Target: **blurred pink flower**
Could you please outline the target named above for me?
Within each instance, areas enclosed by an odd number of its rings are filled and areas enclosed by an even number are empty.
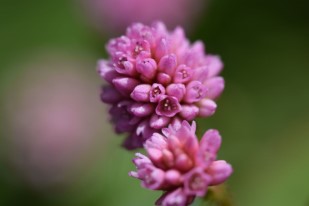
[[[162,190],[166,193],[157,201],[157,205],[170,206],[184,206],[190,204],[196,196],[204,197],[209,186],[217,185],[223,183],[232,173],[232,167],[226,162],[222,160],[216,160],[218,151],[221,144],[221,137],[217,130],[208,130],[199,143],[195,134],[196,126],[194,121],[191,126],[186,120],[181,123],[177,122],[162,130],[163,135],[156,133],[149,139],[145,142],[144,146],[148,154],[148,157],[138,153],[133,161],[137,168],[137,172],[130,172],[129,175],[141,180],[143,187],[153,190]]]
[[[39,58],[26,67],[19,77],[15,78],[10,87],[15,93],[9,93],[6,97],[6,110],[8,118],[8,129],[7,134],[10,138],[10,151],[14,163],[19,172],[25,177],[27,181],[35,186],[41,187],[48,186],[59,183],[66,183],[71,181],[73,171],[85,164],[85,160],[91,157],[94,151],[94,146],[98,141],[97,136],[101,136],[102,124],[104,120],[100,114],[96,93],[95,83],[92,78],[89,78],[88,74],[80,69],[84,69],[82,65],[89,67],[84,62],[68,56],[63,57],[59,55],[55,56],[49,54],[47,57]]]
[[[198,117],[208,117],[214,114],[217,106],[214,100],[221,94],[224,88],[224,79],[218,76],[223,67],[223,64],[218,56],[205,54],[204,44],[199,41],[192,44],[186,38],[183,29],[179,27],[172,32],[168,31],[163,23],[155,23],[151,27],[136,23],[127,29],[126,35],[110,40],[106,48],[111,59],[98,61],[98,70],[103,79],[107,81],[108,85],[103,87],[101,97],[102,101],[111,105],[110,113],[112,122],[114,123],[116,132],[121,133],[128,133],[128,137],[123,145],[128,149],[134,149],[142,146],[144,141],[148,139],[153,133],[159,131],[170,123],[177,120],[184,120],[191,121]]]
[[[115,32],[123,32],[126,27],[134,22],[140,22],[145,24],[149,24],[158,20],[165,22],[168,27],[182,26],[188,29],[194,25],[196,18],[203,8],[206,1],[204,0],[82,0],[87,9],[88,15],[98,29],[102,30],[106,30],[106,33]]]

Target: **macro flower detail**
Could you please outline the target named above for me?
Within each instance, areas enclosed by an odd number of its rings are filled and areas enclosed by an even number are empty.
[[[163,23],[158,22],[149,27],[139,23],[134,24],[126,30],[126,34],[118,38],[110,40],[107,46],[107,51],[109,55],[109,60],[100,60],[98,63],[98,71],[101,76],[109,84],[103,87],[101,95],[102,101],[110,105],[111,120],[115,126],[115,130],[119,133],[128,133],[128,138],[124,141],[124,146],[128,149],[133,149],[141,147],[146,140],[155,132],[158,132],[169,124],[178,121],[186,120],[191,121],[198,117],[207,117],[212,115],[215,111],[217,106],[214,100],[221,94],[224,88],[224,79],[218,75],[223,68],[223,64],[218,56],[205,54],[203,42],[198,41],[192,44],[186,39],[182,28],[177,28],[171,32],[166,29]]]
[[[209,186],[217,185],[223,183],[232,174],[233,170],[230,164],[223,160],[217,160],[217,153],[221,144],[221,137],[218,131],[213,129],[206,131],[199,143],[195,134],[196,126],[194,121],[191,126],[187,121],[180,122],[176,121],[167,128],[162,129],[163,134],[155,133],[144,143],[148,156],[137,153],[133,161],[137,169],[137,172],[130,172],[129,175],[140,180],[143,187],[153,190],[161,190],[165,192],[158,200],[155,204],[165,206],[185,206],[190,204],[196,196],[202,197],[206,195]]]

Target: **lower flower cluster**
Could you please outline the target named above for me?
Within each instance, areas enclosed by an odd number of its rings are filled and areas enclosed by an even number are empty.
[[[148,156],[138,153],[133,160],[137,170],[129,173],[130,176],[141,180],[143,187],[153,190],[160,190],[164,191],[163,195],[157,200],[156,205],[165,206],[185,206],[191,204],[196,196],[203,197],[207,192],[209,186],[217,185],[223,183],[231,174],[233,170],[230,164],[222,160],[217,160],[217,153],[221,144],[221,137],[218,131],[212,129],[207,131],[199,141],[195,134],[196,130],[196,125],[194,121],[191,126],[187,121],[176,121],[167,128],[162,129],[162,134],[155,133],[144,143],[144,147],[147,152]]]

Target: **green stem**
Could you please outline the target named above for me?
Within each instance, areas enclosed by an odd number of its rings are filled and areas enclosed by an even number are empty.
[[[234,206],[231,195],[226,186],[227,185],[221,184],[221,185],[210,187],[208,191],[206,196],[203,199],[201,203],[201,206]]]

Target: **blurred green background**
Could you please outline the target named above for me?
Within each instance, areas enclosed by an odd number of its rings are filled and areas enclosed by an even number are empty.
[[[87,23],[85,12],[77,2],[65,0],[25,1],[9,1],[1,0],[0,5],[0,113],[0,205],[6,206],[25,205],[93,206],[118,205],[140,206],[151,205],[160,194],[142,189],[137,181],[127,176],[128,171],[135,169],[131,161],[133,153],[122,150],[119,146],[123,138],[115,137],[108,124],[104,106],[99,101],[99,90],[102,83],[95,70],[97,59],[106,57],[104,46],[110,34],[100,34]],[[309,50],[309,2],[298,0],[293,1],[225,0],[214,0],[209,2],[189,36],[191,41],[199,39],[205,41],[207,52],[221,55],[225,65],[222,75],[226,81],[226,88],[218,103],[217,113],[211,118],[198,120],[199,135],[208,128],[218,128],[223,136],[223,144],[218,157],[232,163],[235,172],[227,183],[236,206],[309,206]],[[33,163],[28,157],[27,150],[23,153],[14,144],[24,132],[16,132],[19,128],[11,124],[10,115],[14,115],[14,119],[22,118],[23,113],[16,113],[21,106],[18,95],[28,83],[39,89],[46,81],[33,85],[32,75],[43,68],[58,71],[58,75],[62,77],[62,69],[72,68],[83,80],[76,83],[84,93],[90,91],[89,104],[86,102],[82,108],[87,111],[91,108],[94,113],[86,124],[92,125],[100,122],[96,132],[90,134],[96,137],[89,145],[80,159],[75,159],[64,179],[58,182],[47,183],[44,179],[34,183],[32,179],[22,173],[28,166],[17,164],[15,160]],[[52,76],[47,71],[44,77]],[[8,104],[13,112],[8,111]],[[85,86],[91,90],[83,90]],[[47,157],[45,163],[50,164]],[[35,97],[29,97],[31,102]],[[35,68],[29,73],[31,67]]]

